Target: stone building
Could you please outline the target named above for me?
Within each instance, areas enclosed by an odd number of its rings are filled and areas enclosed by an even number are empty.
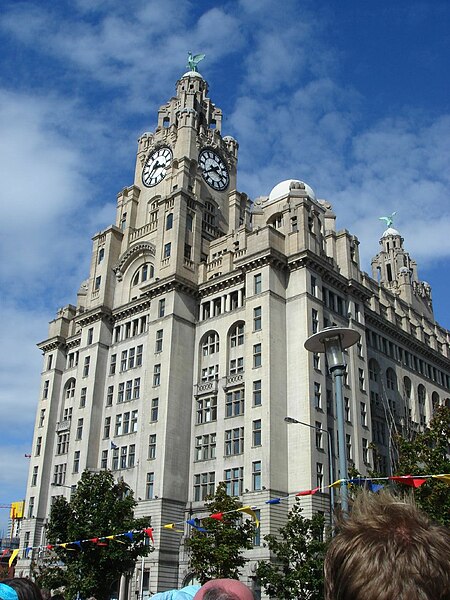
[[[54,495],[68,495],[84,470],[110,469],[133,489],[138,504],[136,516],[150,516],[157,550],[144,560],[144,590],[146,594],[182,585],[189,580],[182,535],[162,528],[164,524],[186,520],[192,514],[202,515],[203,498],[223,479],[231,493],[259,510],[262,536],[277,529],[290,507],[265,503],[270,498],[329,484],[328,443],[338,479],[334,395],[323,357],[304,350],[305,338],[329,325],[351,327],[361,334],[361,342],[348,350],[344,393],[348,461],[364,475],[373,467],[390,475],[393,456],[390,442],[393,431],[416,431],[428,421],[436,405],[450,401],[449,332],[434,322],[430,286],[418,279],[417,266],[404,248],[402,235],[391,226],[383,233],[371,276],[361,271],[357,238],[346,230],[336,231],[333,207],[299,179],[284,181],[253,202],[236,188],[238,142],[222,133],[222,113],[208,97],[208,84],[197,71],[189,71],[176,83],[176,95],[159,109],[157,130],[143,134],[138,142],[134,183],[118,194],[115,224],[94,235],[89,277],[79,287],[76,304],[61,308],[50,325],[48,338],[39,344],[44,358],[26,500],[26,518],[21,531],[22,548],[44,544],[44,526]],[[302,498],[306,513],[329,510],[329,489]],[[136,578],[122,584],[122,597],[135,593]],[[256,538],[251,560],[266,556],[260,540]],[[26,573],[30,559],[21,558],[16,572]],[[287,414],[307,425],[286,425]],[[252,561],[244,577],[251,583]]]

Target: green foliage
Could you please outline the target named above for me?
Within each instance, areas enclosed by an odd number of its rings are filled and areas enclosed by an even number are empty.
[[[302,508],[297,502],[289,513],[287,522],[279,531],[279,535],[268,534],[264,538],[266,544],[274,555],[275,561],[259,561],[256,571],[256,578],[269,596],[287,600],[293,598],[309,600],[322,600],[324,591],[323,580],[323,562],[328,542],[324,538],[324,515],[315,514],[312,519],[306,519],[301,514]]]
[[[425,431],[418,433],[411,439],[406,439],[401,436],[397,436],[396,443],[398,454],[398,462],[395,475],[413,475],[446,474],[450,473],[450,408],[442,406],[435,410],[433,417]],[[448,526],[450,525],[450,486],[441,480],[430,478],[425,484],[414,490],[414,496],[420,508],[426,512],[433,521]]]
[[[205,503],[205,507],[210,514],[224,513],[222,521],[209,518],[201,521],[201,527],[207,530],[206,533],[193,529],[189,538],[184,542],[189,554],[189,565],[196,577],[202,584],[211,579],[218,578],[227,578],[238,579],[242,568],[246,561],[242,554],[243,550],[252,548],[255,527],[251,519],[243,519],[241,512],[228,512],[235,511],[243,506],[236,498],[228,496],[226,492],[226,486],[223,482],[218,485],[214,496],[208,496]]]
[[[71,544],[65,548],[54,548],[54,560],[37,569],[36,576],[40,586],[50,589],[65,587],[65,600],[74,600],[79,593],[82,598],[93,596],[98,600],[107,599],[120,575],[133,569],[137,557],[147,554],[151,549],[146,543],[146,536],[141,530],[148,526],[148,519],[134,519],[133,512],[136,503],[132,494],[124,483],[116,483],[110,471],[103,471],[93,474],[85,470],[69,503],[61,496],[53,504],[47,529],[47,538],[49,544],[70,542],[112,535],[132,531],[138,531],[130,541],[127,537],[118,537],[120,541],[110,540],[108,546],[100,546],[90,542],[83,543],[81,549],[76,545]]]

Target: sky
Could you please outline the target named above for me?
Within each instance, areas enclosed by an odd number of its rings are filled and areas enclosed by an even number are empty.
[[[450,329],[449,279],[450,275],[450,93],[448,65],[450,61],[450,3],[446,0],[370,0],[232,0],[221,2],[201,0],[57,0],[4,2],[0,20],[0,150],[1,168],[0,295],[2,320],[0,353],[0,505],[24,498],[35,416],[39,392],[42,357],[35,344],[47,338],[47,326],[59,307],[75,302],[79,285],[88,275],[92,236],[115,221],[116,193],[132,184],[138,136],[155,128],[157,109],[175,94],[175,83],[187,69],[187,51],[207,54],[199,69],[209,84],[209,96],[224,112],[222,134],[235,136],[239,143],[238,189],[253,198],[268,194],[278,182],[291,178],[303,180],[334,206],[338,229],[347,229],[359,238],[362,269],[370,273],[370,259],[377,254],[384,226],[378,217],[397,212],[394,224],[405,239],[405,247],[418,264],[420,278],[431,283],[436,320]],[[0,509],[0,534],[6,526],[8,510]]]

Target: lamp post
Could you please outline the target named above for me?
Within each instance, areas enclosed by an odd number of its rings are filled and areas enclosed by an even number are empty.
[[[289,424],[300,424],[314,430],[324,432],[327,436],[328,460],[329,481],[330,485],[334,482],[334,473],[332,455],[332,451],[331,436],[329,431],[320,427],[315,426],[288,416],[287,415],[284,419],[285,422]],[[330,486],[330,519],[332,523],[334,509],[334,488]]]
[[[336,403],[338,439],[340,479],[345,480],[341,486],[341,505],[345,515],[348,511],[348,498],[347,481],[348,477],[347,462],[345,428],[343,396],[343,379],[345,372],[346,365],[344,359],[343,350],[352,346],[360,340],[360,334],[351,328],[329,327],[309,337],[304,344],[305,349],[313,353],[325,353],[327,358],[329,371],[334,380],[335,395]]]

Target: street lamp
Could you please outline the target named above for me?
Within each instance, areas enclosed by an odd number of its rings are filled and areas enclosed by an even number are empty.
[[[304,344],[305,349],[313,353],[325,353],[328,361],[328,369],[334,380],[337,416],[338,442],[340,479],[344,480],[341,486],[341,505],[345,515],[348,511],[348,498],[347,481],[348,477],[343,397],[343,379],[346,367],[343,350],[352,346],[360,340],[360,334],[351,328],[329,327],[309,337]]]
[[[331,436],[329,431],[320,427],[315,426],[298,420],[292,417],[286,416],[284,419],[285,422],[289,424],[300,424],[314,430],[324,432],[327,436],[328,458],[329,481],[330,485],[334,482],[334,474],[332,454],[332,449]],[[330,486],[330,520],[334,519],[333,518],[334,508],[334,488]]]

